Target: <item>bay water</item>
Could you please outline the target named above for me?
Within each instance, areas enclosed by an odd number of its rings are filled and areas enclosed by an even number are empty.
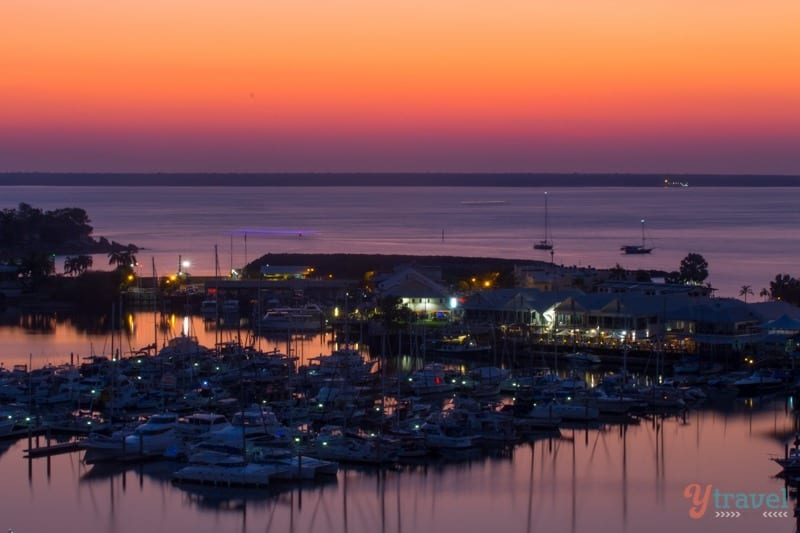
[[[780,468],[768,458],[784,454],[784,444],[791,440],[796,400],[791,396],[744,398],[729,396],[709,399],[681,416],[649,416],[633,424],[605,423],[597,427],[563,428],[560,435],[537,438],[486,456],[379,470],[344,466],[336,478],[323,484],[275,486],[267,490],[223,490],[172,485],[168,477],[176,465],[166,462],[98,468],[83,464],[79,452],[29,461],[23,458],[28,439],[0,441],[0,527],[15,531],[180,531],[415,532],[452,531],[795,531],[793,494],[788,494],[787,516],[764,516],[766,497],[784,498],[784,482],[775,476]],[[151,257],[158,275],[176,271],[179,256],[192,264],[187,270],[198,275],[214,275],[217,262],[227,268],[240,266],[265,253],[352,253],[473,256],[550,260],[549,254],[531,249],[544,233],[543,188],[328,187],[2,187],[0,208],[14,208],[20,201],[42,209],[78,206],[87,210],[97,235],[141,246],[142,275],[151,275]],[[750,285],[756,294],[779,273],[798,274],[798,188],[718,187],[667,189],[655,187],[568,187],[547,189],[555,262],[570,265],[677,270],[681,258],[693,251],[708,259],[711,283],[721,297],[737,297],[741,285]],[[65,362],[70,354],[109,353],[108,333],[83,331],[67,321],[52,319],[41,327],[23,328],[11,321],[0,327],[0,360],[3,364]],[[176,317],[170,335],[187,329],[207,346],[217,334],[198,319]],[[135,317],[134,349],[153,341],[155,319],[142,312]],[[647,256],[621,256],[619,246],[640,242],[642,218],[655,251]],[[305,357],[327,352],[330,340],[320,335],[297,347]],[[704,513],[691,517],[693,486],[711,490]],[[95,257],[97,267],[105,267],[108,258]]]

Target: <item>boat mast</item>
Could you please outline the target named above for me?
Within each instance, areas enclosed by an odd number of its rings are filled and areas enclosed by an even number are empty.
[[[544,194],[545,196],[545,222],[544,226],[545,230],[544,241],[545,243],[549,243],[549,235],[548,212],[548,193],[546,190]]]
[[[642,241],[642,249],[646,248],[645,247],[645,229],[644,224],[645,226],[645,219],[641,219],[641,223]]]

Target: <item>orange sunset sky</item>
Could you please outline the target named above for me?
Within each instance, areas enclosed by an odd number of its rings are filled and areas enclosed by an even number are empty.
[[[111,172],[222,172],[345,171],[800,173],[800,3],[796,0],[494,0],[367,0],[1,0],[0,5],[0,172],[26,171]]]

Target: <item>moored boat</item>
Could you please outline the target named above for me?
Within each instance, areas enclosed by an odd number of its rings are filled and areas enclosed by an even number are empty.
[[[177,441],[175,430],[178,417],[173,413],[162,413],[153,415],[145,422],[136,427],[133,431],[118,431],[110,435],[91,433],[88,438],[82,441],[82,446],[86,451],[83,461],[89,464],[106,461],[131,461],[163,456],[167,450],[177,447]]]
[[[286,469],[273,464],[254,463],[246,460],[242,456],[210,451],[204,451],[192,455],[189,460],[189,464],[175,472],[172,476],[173,481],[177,482],[209,484],[216,485],[242,487],[259,487],[268,486],[271,478]]]
[[[314,305],[309,305],[302,307],[278,307],[269,309],[256,323],[255,329],[266,332],[286,331],[299,332],[308,332],[321,330],[324,318],[324,314],[318,306]]]
[[[620,248],[624,254],[629,255],[647,254],[651,253],[653,248],[646,245],[645,232],[645,221],[643,218],[641,221],[641,229],[642,235],[641,240],[641,244],[624,245]]]
[[[566,356],[563,357],[571,363],[578,365],[591,365],[600,364],[601,360],[599,356],[595,354],[587,352],[575,352],[564,355]]]

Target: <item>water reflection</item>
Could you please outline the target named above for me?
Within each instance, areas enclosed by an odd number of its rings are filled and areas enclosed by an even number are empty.
[[[787,531],[794,526],[792,519],[766,521],[754,510],[733,521],[720,521],[711,516],[695,522],[688,517],[689,502],[681,494],[688,483],[710,484],[730,492],[774,493],[784,488],[784,480],[774,477],[778,470],[767,456],[783,453],[782,436],[793,434],[794,414],[785,398],[774,398],[757,408],[735,400],[723,409],[700,409],[683,416],[651,416],[637,425],[605,423],[596,428],[576,426],[481,456],[405,465],[389,469],[360,468],[343,465],[337,478],[319,485],[275,485],[266,490],[225,489],[171,484],[170,476],[179,464],[165,461],[117,467],[81,465],[78,454],[53,457],[45,479],[43,459],[33,460],[32,501],[6,486],[0,499],[0,516],[9,517],[19,530],[32,521],[25,512],[56,497],[65,502],[58,508],[59,520],[75,526],[60,528],[66,532],[107,527],[122,533],[139,529],[133,517],[142,513],[156,529],[263,531],[338,531],[351,533],[455,530],[470,532],[500,530],[523,531],[676,531],[747,531],[757,528]],[[24,439],[0,457],[0,468],[10,478],[19,474]]]
[[[5,313],[0,320],[0,333],[3,339],[3,350],[0,354],[0,363],[9,368],[15,365],[32,365],[33,369],[48,364],[79,363],[83,357],[152,354],[167,344],[169,340],[182,335],[196,337],[200,344],[210,348],[227,343],[238,343],[264,350],[276,350],[299,357],[300,364],[304,364],[307,358],[330,352],[334,343],[333,334],[325,333],[314,335],[281,334],[253,337],[244,318],[233,324],[226,324],[192,315],[141,311],[119,315],[106,314],[97,316],[59,313]]]
[[[84,531],[101,529],[123,533],[138,531],[143,516],[149,529],[208,531],[329,531],[357,533],[456,530],[467,532],[506,530],[513,531],[710,531],[794,530],[793,519],[767,519],[754,509],[733,520],[716,519],[712,513],[694,521],[688,515],[690,504],[682,492],[690,484],[712,485],[724,492],[772,494],[789,487],[769,455],[782,456],[798,429],[794,397],[777,395],[748,398],[712,394],[704,403],[688,412],[565,426],[560,432],[539,435],[515,446],[494,448],[490,452],[407,464],[391,469],[357,468],[344,465],[336,478],[324,484],[271,486],[268,490],[234,490],[172,484],[170,475],[180,464],[164,461],[134,465],[86,467],[77,453],[32,460],[23,459],[28,440],[0,442],[0,470],[8,482],[0,486],[0,526],[26,530]],[[135,315],[127,335],[132,350],[153,343],[154,332],[179,333],[187,324],[180,315],[161,323],[151,312]],[[330,350],[331,336],[261,339],[264,348],[274,347],[307,358]],[[213,345],[221,331],[191,317],[187,325],[202,344]],[[98,342],[101,337],[84,337],[77,330],[59,326],[53,334],[61,341]],[[28,491],[19,491],[27,476]],[[17,330],[12,335],[31,337]],[[224,333],[239,335],[235,328]]]

